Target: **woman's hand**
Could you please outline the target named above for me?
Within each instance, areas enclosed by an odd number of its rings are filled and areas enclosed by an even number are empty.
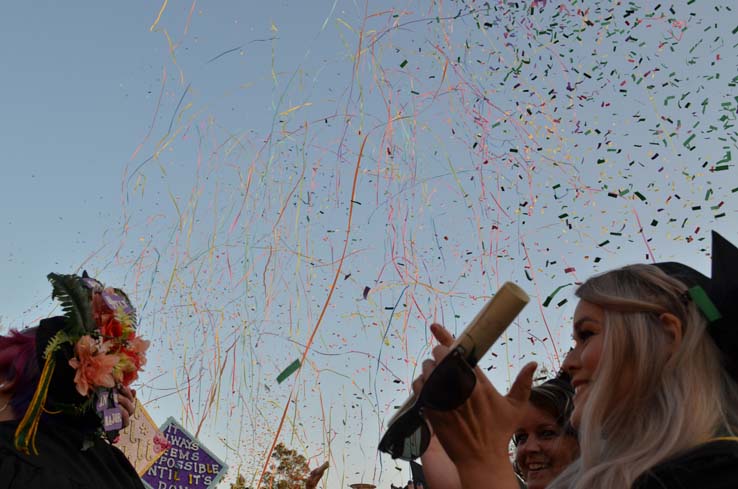
[[[315,489],[317,486],[325,471],[328,467],[330,463],[326,462],[325,463],[311,471],[308,476],[305,480],[305,489]]]
[[[118,403],[121,409],[123,429],[130,425],[130,420],[134,413],[136,404],[135,391],[125,386],[118,387]]]
[[[423,474],[428,487],[435,489],[462,489],[461,481],[456,466],[448,456],[441,445],[436,436],[433,436],[426,451],[421,455],[421,459],[423,468]]]
[[[507,395],[503,396],[498,392],[479,368],[475,368],[477,383],[469,399],[462,406],[450,411],[435,411],[424,407],[423,414],[430,423],[444,450],[457,467],[464,487],[469,487],[482,481],[499,480],[501,484],[496,487],[518,487],[509,458],[509,441],[522,419],[523,409],[529,398],[536,363],[528,363],[520,372]],[[441,344],[433,349],[433,360],[423,361],[423,373],[412,385],[417,394],[435,366],[446,356],[453,341],[452,335],[440,325],[431,325],[432,334]]]

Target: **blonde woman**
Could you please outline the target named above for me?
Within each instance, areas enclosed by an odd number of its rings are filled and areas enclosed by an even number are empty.
[[[551,489],[616,489],[689,488],[712,489],[738,487],[738,372],[738,250],[717,234],[713,235],[713,268],[711,280],[685,265],[674,263],[629,266],[591,278],[576,290],[580,300],[573,319],[575,346],[563,364],[570,374],[575,391],[572,424],[578,429],[581,456],[547,487]],[[463,487],[488,487],[518,489],[507,455],[507,443],[521,417],[521,409],[529,398],[535,363],[524,366],[507,396],[500,395],[478,369],[478,384],[468,402],[452,412],[425,412],[444,449],[457,466]],[[433,352],[438,360],[445,354],[443,346]],[[433,368],[429,363],[424,367],[424,376]]]

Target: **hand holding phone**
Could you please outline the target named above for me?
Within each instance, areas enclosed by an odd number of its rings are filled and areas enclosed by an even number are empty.
[[[464,331],[451,345],[449,353],[434,369],[428,377],[420,393],[411,395],[389,422],[387,431],[380,442],[379,450],[389,453],[395,458],[411,460],[421,455],[425,450],[430,440],[430,430],[422,415],[422,408],[427,407],[440,410],[451,410],[462,404],[470,395],[476,383],[476,377],[473,368],[530,300],[528,295],[518,286],[510,282],[506,282],[474,318]]]

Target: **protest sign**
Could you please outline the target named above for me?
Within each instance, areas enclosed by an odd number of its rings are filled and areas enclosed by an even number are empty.
[[[227,470],[227,465],[201,444],[202,443],[171,417],[162,425],[161,430],[171,445],[166,451],[148,470],[143,476],[143,480],[153,489],[209,489],[215,487]]]

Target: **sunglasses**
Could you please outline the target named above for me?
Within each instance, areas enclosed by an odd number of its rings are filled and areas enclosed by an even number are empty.
[[[414,402],[408,402],[408,407],[399,411],[393,418],[379,444],[379,450],[391,455],[393,459],[414,460],[423,454],[429,445],[432,434],[432,429],[422,414],[424,408],[440,411],[449,411],[461,406],[470,396],[476,384],[476,376],[472,366],[465,360],[461,347],[451,351],[432,371]]]

